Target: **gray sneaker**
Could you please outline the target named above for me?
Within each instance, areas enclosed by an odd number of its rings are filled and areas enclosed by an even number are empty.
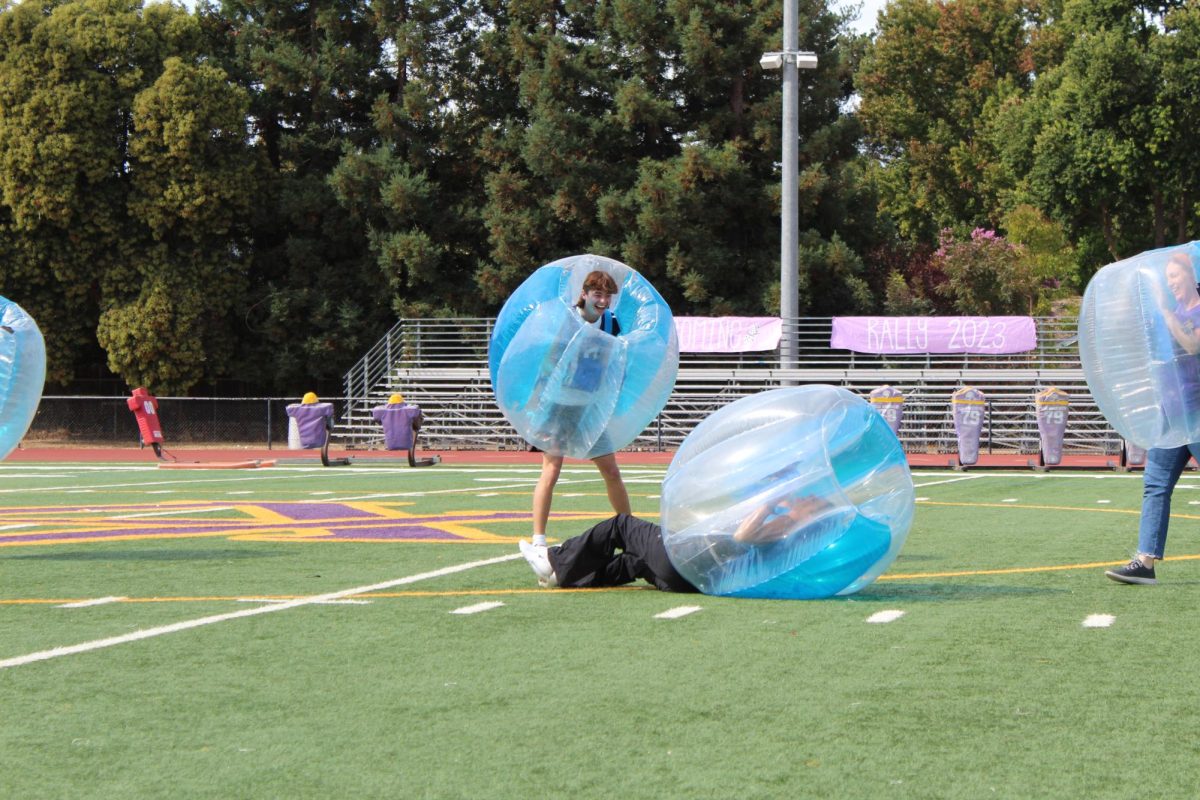
[[[1105,571],[1105,575],[1112,580],[1120,583],[1149,585],[1157,583],[1153,566],[1146,567],[1139,559],[1134,558],[1126,566]]]
[[[544,546],[531,544],[523,539],[519,541],[519,550],[537,576],[539,585],[544,588],[552,588],[558,585],[554,571],[547,554],[548,547]]]

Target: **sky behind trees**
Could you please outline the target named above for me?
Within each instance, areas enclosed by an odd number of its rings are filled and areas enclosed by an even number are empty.
[[[885,7],[887,0],[864,0],[857,19],[850,24],[850,30],[859,33],[871,33],[875,28],[878,12]],[[842,9],[849,9],[854,7],[856,3],[849,1],[836,6]]]

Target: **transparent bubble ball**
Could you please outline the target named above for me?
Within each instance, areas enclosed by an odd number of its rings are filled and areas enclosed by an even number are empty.
[[[19,443],[26,433],[39,405],[43,390],[46,370],[46,354],[42,335],[34,319],[18,305],[0,296],[0,459],[5,458]]]
[[[1081,365],[1090,390],[1102,414],[1120,435],[1142,447],[1174,447],[1200,441],[1200,356],[1189,349],[1194,327],[1200,329],[1200,294],[1195,294],[1195,267],[1200,264],[1200,244],[1194,243],[1155,250],[1102,267],[1093,277],[1086,288],[1079,318],[1078,343]]]
[[[914,516],[914,487],[902,446],[886,421],[867,401],[840,387],[812,385],[777,389],[739,399],[705,419],[688,436],[670,464],[662,489],[661,511],[664,545],[675,568],[704,594],[787,599],[814,599],[855,593],[875,580],[897,558]]]
[[[500,311],[489,345],[489,371],[496,400],[504,416],[525,440],[549,454],[591,459],[629,445],[662,410],[673,388],[678,369],[679,347],[672,312],[659,294],[640,273],[619,261],[595,255],[571,256],[539,268],[517,288]],[[610,274],[619,289],[609,308],[620,327],[616,337],[587,322],[576,308],[586,276],[594,270]]]

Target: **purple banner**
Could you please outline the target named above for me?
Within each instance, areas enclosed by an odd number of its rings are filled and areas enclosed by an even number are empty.
[[[1032,317],[1005,316],[1000,317],[834,317],[830,344],[831,348],[878,354],[925,353],[960,353],[1003,354],[1025,352],[1036,348],[1036,325]]]
[[[783,322],[777,317],[722,317],[708,318],[674,317],[680,344],[680,351],[686,353],[730,353],[774,350],[780,343]]]

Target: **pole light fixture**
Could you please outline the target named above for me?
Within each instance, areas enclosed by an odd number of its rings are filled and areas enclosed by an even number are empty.
[[[762,70],[776,70],[782,68],[785,63],[795,63],[799,69],[815,69],[818,65],[818,55],[808,51],[769,51],[762,54],[759,63]]]
[[[783,64],[783,53],[779,52],[766,52],[762,54],[759,62],[760,66],[763,70],[776,70],[781,68]]]

